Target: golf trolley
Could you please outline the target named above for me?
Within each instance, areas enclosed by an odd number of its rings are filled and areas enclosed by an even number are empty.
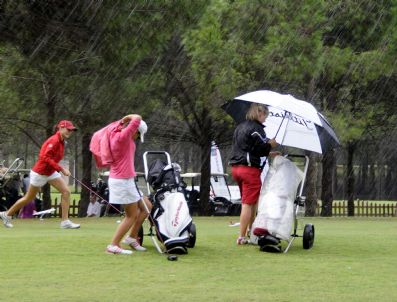
[[[295,239],[298,237],[302,237],[304,249],[311,249],[314,243],[315,229],[313,224],[305,224],[302,235],[298,235],[298,223],[303,214],[304,216],[306,197],[302,195],[307,173],[309,161],[309,157],[302,155],[288,155],[284,158],[303,159],[303,164],[302,179],[299,184],[296,196],[291,207],[292,214],[293,232],[288,238],[281,236],[280,233],[261,228],[253,229],[253,234],[251,241],[258,244],[261,251],[270,252],[280,252],[287,253]],[[283,240],[287,241],[287,247],[282,251],[281,241]]]
[[[185,187],[181,181],[179,165],[171,162],[170,155],[164,151],[148,151],[143,154],[144,171],[148,194],[153,206],[149,216],[151,225],[149,235],[152,239],[154,244],[160,253],[162,252],[154,237],[153,228],[155,228],[157,240],[161,242],[166,250],[166,253],[185,254],[188,252],[187,248],[194,248],[196,240],[196,228],[189,213],[185,192]],[[148,165],[148,159],[149,156],[155,159]]]
[[[227,174],[221,173],[216,173],[212,172],[210,176],[210,186],[209,207],[210,215],[219,216],[239,216],[241,209],[241,199],[239,195],[238,198],[232,196],[227,180]],[[199,205],[198,201],[200,193],[195,185],[197,177],[200,179],[201,173],[190,172],[179,175],[185,180],[190,178],[191,188],[185,190],[191,216],[198,211]]]
[[[210,200],[209,200],[211,207],[210,206],[211,213],[215,216],[239,216],[241,211],[241,198],[232,198],[228,183],[226,178],[227,174],[221,173],[211,173],[210,182],[210,186],[211,190],[210,195]]]
[[[21,172],[20,168],[24,161],[24,160],[20,158],[16,158],[7,169],[4,167],[0,168],[0,211],[4,211],[11,207],[19,198],[20,176],[19,172]]]

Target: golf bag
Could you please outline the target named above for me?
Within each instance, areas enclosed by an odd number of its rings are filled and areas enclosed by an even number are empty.
[[[273,161],[262,187],[259,199],[258,209],[258,213],[252,226],[253,232],[253,238],[258,235],[257,244],[263,249],[269,246],[279,245],[280,240],[289,240],[294,220],[294,202],[296,195],[297,189],[303,178],[303,173],[289,160],[281,156],[277,156]]]
[[[156,158],[151,164],[148,170],[147,177],[148,183],[154,191],[149,197],[153,205],[151,215],[158,231],[157,236],[160,241],[164,243],[166,249],[168,253],[187,254],[187,248],[193,248],[196,240],[196,231],[195,226],[189,213],[189,210],[185,196],[184,187],[180,179],[180,168],[178,164],[174,163],[169,164]]]

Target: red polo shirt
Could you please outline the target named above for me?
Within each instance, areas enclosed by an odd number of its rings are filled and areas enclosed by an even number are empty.
[[[59,131],[58,131],[45,141],[40,150],[38,161],[35,164],[32,169],[35,172],[41,175],[45,175],[49,176],[56,171],[60,171],[62,168],[58,163],[61,161],[64,155],[64,142]]]

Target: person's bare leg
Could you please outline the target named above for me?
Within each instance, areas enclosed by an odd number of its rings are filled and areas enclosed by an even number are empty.
[[[256,217],[257,209],[257,203],[256,205],[252,205],[251,208],[251,215],[249,223],[247,229],[247,236],[249,231],[250,232],[252,230],[252,226],[254,221]]]
[[[247,204],[242,204],[242,207],[240,217],[240,237],[245,237],[246,235],[247,229],[249,225],[251,219],[252,211],[252,206]]]
[[[146,197],[144,195],[143,200],[142,200],[138,202],[138,206],[137,215],[135,222],[134,222],[130,233],[130,237],[137,239],[139,230],[141,227],[144,221],[148,216],[149,214],[146,209],[143,203],[144,201],[150,213],[152,206],[150,200]]]
[[[61,199],[62,217],[62,221],[68,220],[69,214],[70,200],[70,196],[71,194],[69,189],[62,177],[57,178],[49,181],[48,183],[57,189],[61,194]]]
[[[132,226],[137,215],[138,204],[136,203],[131,203],[133,204],[128,204],[124,206],[125,213],[125,217],[119,225],[112,239],[112,243],[110,244],[114,245],[119,246],[120,242],[123,237],[128,231]]]
[[[30,185],[29,186],[27,193],[16,202],[11,208],[6,211],[6,215],[8,216],[12,216],[17,213],[20,209],[31,201],[35,199],[36,195],[40,190],[40,187],[37,187]]]

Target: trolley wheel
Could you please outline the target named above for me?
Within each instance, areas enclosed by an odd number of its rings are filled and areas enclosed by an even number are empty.
[[[303,237],[303,247],[304,249],[308,249],[312,248],[314,242],[315,232],[314,225],[310,224],[306,224],[304,228]]]
[[[144,233],[143,226],[141,226],[138,232],[138,240],[140,243],[140,245],[143,245],[144,235]]]
[[[196,240],[196,227],[194,223],[192,223],[189,229],[189,241],[187,245],[187,247],[192,248],[195,246]]]

